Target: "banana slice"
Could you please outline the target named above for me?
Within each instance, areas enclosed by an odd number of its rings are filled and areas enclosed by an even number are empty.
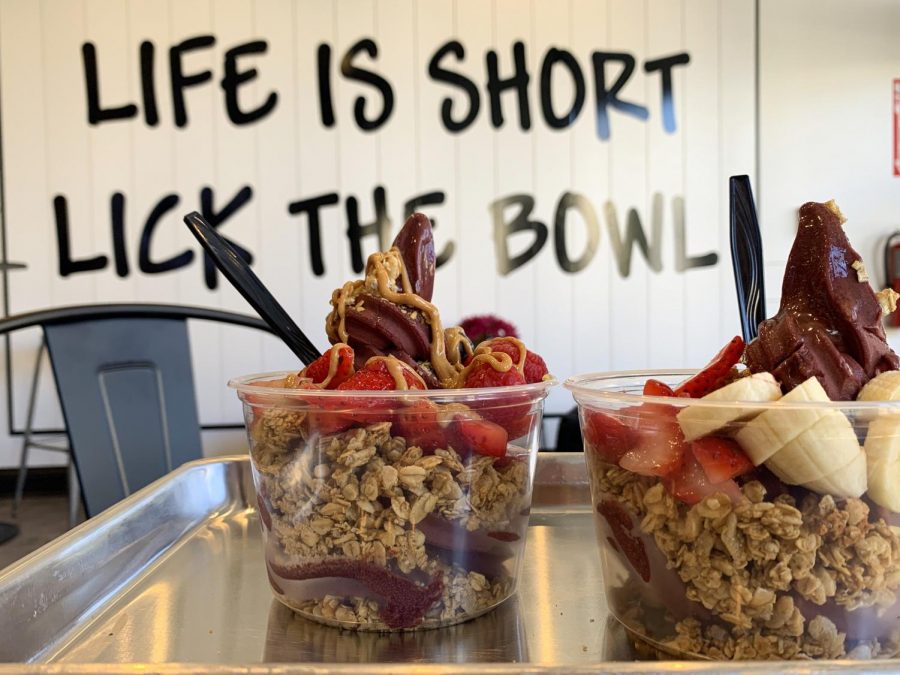
[[[868,496],[878,504],[900,514],[900,413],[878,417],[870,423],[865,442],[865,452],[867,457],[868,489]]]
[[[815,481],[804,483],[804,487],[820,494],[827,494],[837,497],[860,497],[867,489],[867,460],[865,452],[859,451],[850,463]]]
[[[755,465],[760,465],[831,411],[814,407],[802,408],[791,408],[786,406],[783,410],[775,407],[766,410],[751,420],[736,434],[735,438],[744,451]],[[812,376],[779,399],[778,403],[830,401],[828,396],[817,379]]]
[[[687,442],[713,433],[733,422],[751,417],[757,410],[753,407],[729,407],[725,408],[705,407],[701,405],[687,407],[677,414],[677,418]],[[753,402],[774,401],[781,397],[780,386],[769,372],[753,374],[735,381],[699,399],[701,401]]]
[[[896,401],[900,400],[900,371],[888,371],[878,375],[867,383],[858,394],[857,400],[862,401]]]
[[[838,410],[830,409],[827,414],[780,449],[765,462],[766,466],[785,483],[797,485],[805,485],[832,475],[837,470],[850,464],[861,451],[853,428],[847,417]]]

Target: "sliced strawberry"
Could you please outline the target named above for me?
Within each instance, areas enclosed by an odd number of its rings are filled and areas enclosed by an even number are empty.
[[[369,370],[360,370],[355,373],[343,383],[337,387],[338,390],[347,391],[387,391],[396,389],[396,384],[393,376],[386,372],[377,372]]]
[[[432,451],[439,448],[446,448],[449,443],[444,427],[439,423],[437,405],[426,399],[417,399],[397,410],[394,415],[392,433],[405,438],[408,446],[417,446],[426,451]]]
[[[691,443],[691,449],[694,456],[703,468],[710,482],[715,484],[731,479],[753,470],[755,466],[734,440],[710,436],[699,439]]]
[[[311,429],[323,435],[336,433],[357,425],[366,425],[393,419],[392,408],[396,407],[396,402],[388,398],[368,398],[364,396],[352,396],[352,391],[391,391],[396,389],[396,383],[383,359],[370,359],[361,370],[357,371],[336,388],[340,391],[345,391],[349,394],[344,397],[323,397],[316,410],[309,413]],[[409,368],[403,367],[402,372],[409,389],[424,389],[423,383]]]
[[[521,385],[526,384],[525,378],[513,367],[505,371],[498,371],[488,362],[480,361],[473,366],[466,376],[463,386],[467,388],[498,387]]]
[[[397,389],[395,380],[384,359],[372,358],[362,368],[337,387],[338,390],[357,391],[381,391]],[[401,370],[408,389],[425,389],[423,382],[411,369],[403,364]]]
[[[510,440],[516,439],[526,435],[531,430],[534,420],[535,414],[532,409],[532,400],[528,394],[517,394],[481,402],[472,402],[468,404],[472,409],[477,411],[484,418],[502,426],[507,432]]]
[[[645,582],[649,582],[651,577],[650,565],[646,550],[639,531],[635,525],[631,516],[624,508],[614,501],[610,500],[604,500],[597,505],[596,510],[607,522],[620,551],[624,554],[635,570]]]
[[[732,367],[738,363],[744,351],[744,340],[739,336],[735,336],[728,344],[723,347],[709,363],[699,372],[675,388],[674,392],[677,397],[685,395],[694,398],[701,398],[715,389],[720,381],[728,375]]]
[[[523,374],[526,383],[534,383],[541,382],[548,371],[546,364],[538,354],[526,349],[525,360],[523,368]],[[518,339],[510,337],[497,337],[484,342],[478,347],[483,349],[485,344],[493,352],[500,352],[508,354],[513,359],[513,364],[517,366],[521,357],[520,348],[521,343]]]
[[[494,397],[483,402],[474,402],[469,405],[481,414],[484,418],[502,426],[508,433],[509,438],[519,438],[528,432],[533,421],[531,399],[528,394],[512,394],[507,397],[500,398]],[[481,361],[475,364],[468,373],[463,386],[467,388],[516,386],[526,384],[525,378],[513,367],[506,371],[498,371],[490,363]]]
[[[354,371],[354,351],[349,345],[340,344],[332,347],[299,373],[300,377],[310,378],[314,384],[321,384],[327,379],[331,366],[331,360],[334,354],[337,353],[337,363],[335,371],[325,388],[330,389],[335,389],[352,375]]]
[[[648,396],[671,397],[675,396],[673,389],[667,384],[659,380],[653,379],[648,379],[645,383],[643,389],[643,395]]]
[[[637,431],[624,423],[618,418],[608,414],[585,408],[584,413],[584,428],[583,435],[588,447],[609,462],[617,464],[623,455],[636,447],[639,439]]]
[[[619,461],[619,466],[629,471],[647,476],[666,476],[679,468],[682,464],[684,452],[684,442],[663,434],[649,434],[643,437],[637,449],[625,453]]]
[[[681,467],[671,475],[663,479],[664,485],[674,497],[688,504],[694,504],[706,497],[718,493],[724,493],[734,502],[740,501],[742,494],[739,487],[735,481],[731,479],[716,483],[711,482],[699,461],[698,461],[690,451],[685,454],[684,462]]]
[[[457,414],[451,424],[451,433],[456,444],[454,448],[463,455],[473,452],[477,454],[498,457],[504,457],[507,451],[508,435],[506,430],[501,426],[488,420],[467,418]]]
[[[680,467],[686,447],[682,431],[676,419],[677,407],[655,404],[645,404],[621,411],[626,420],[630,417],[636,421],[638,441],[634,449],[622,456],[619,463],[621,467],[642,475],[655,476],[665,476]]]
[[[310,410],[307,416],[310,434],[317,433],[322,436],[334,434],[349,429],[358,421],[353,413],[353,405],[347,398],[327,397],[321,397],[320,401],[315,402],[315,408]]]
[[[527,383],[535,383],[542,382],[545,376],[549,374],[548,368],[543,358],[536,353],[529,350],[526,356],[526,361],[523,369],[525,378]]]

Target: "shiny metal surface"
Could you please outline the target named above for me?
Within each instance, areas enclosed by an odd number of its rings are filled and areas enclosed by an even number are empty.
[[[600,577],[589,495],[581,454],[555,454],[540,456],[525,561],[518,597],[480,619],[448,628],[402,634],[353,633],[323,626],[302,619],[273,599],[266,577],[248,462],[244,457],[199,461],[186,466],[0,573],[0,658],[20,665],[0,665],[0,672],[219,672],[243,663],[242,672],[437,672],[567,672],[593,667],[620,672],[708,671],[710,663],[622,663],[634,658],[623,632],[607,613]],[[866,664],[866,670],[896,669],[897,663]],[[732,672],[754,672],[748,664],[727,664]],[[810,672],[809,664],[790,664],[791,672]],[[827,669],[827,664],[815,664],[815,671]]]

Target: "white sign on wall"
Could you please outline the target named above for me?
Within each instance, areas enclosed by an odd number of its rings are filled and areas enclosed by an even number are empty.
[[[332,289],[360,273],[367,254],[389,243],[412,208],[432,216],[441,260],[434,297],[448,323],[486,311],[510,320],[560,377],[587,370],[700,365],[738,328],[727,248],[727,175],[754,172],[754,4],[748,0],[531,0],[337,0],[177,0],[0,0],[0,102],[6,260],[26,263],[26,270],[8,272],[9,314],[68,304],[115,301],[169,302],[250,311],[214,270],[180,221],[184,212],[202,210],[251,260],[258,274],[320,347],[325,347],[324,318]],[[192,332],[201,419],[206,423],[236,422],[239,410],[222,383],[235,373],[296,367],[288,351],[258,334],[207,327]],[[13,376],[17,412],[23,409],[34,342],[15,341]],[[549,404],[557,412],[572,406],[567,393],[558,390]],[[40,414],[52,423],[54,407],[47,403]]]

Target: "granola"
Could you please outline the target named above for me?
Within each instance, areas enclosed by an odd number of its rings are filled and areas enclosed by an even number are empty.
[[[829,658],[894,655],[896,640],[853,641],[827,616],[861,610],[879,613],[896,604],[900,580],[900,536],[880,518],[874,517],[865,501],[850,498],[838,504],[833,497],[806,493],[799,502],[788,493],[767,500],[765,488],[757,481],[747,482],[741,489],[743,497],[737,504],[724,495],[710,495],[691,507],[671,497],[659,480],[634,474],[595,458],[591,460],[595,494],[614,500],[628,512],[645,540],[664,554],[667,568],[675,571],[684,585],[687,599],[699,605],[687,618],[672,617],[674,626],[669,637],[657,640],[664,648],[719,659],[764,659]],[[639,592],[617,594],[618,602],[641,597]],[[629,626],[640,635],[643,619],[634,619]],[[710,620],[701,619],[705,609]]]
[[[510,543],[523,536],[524,517],[530,498],[527,463],[511,459],[500,462],[489,456],[462,457],[450,446],[426,455],[420,447],[408,445],[403,437],[391,435],[391,422],[380,422],[329,436],[296,440],[284,423],[286,413],[275,409],[257,411],[257,420],[251,427],[251,452],[263,506],[271,517],[267,550],[270,572],[289,580],[310,577],[290,575],[295,567],[337,560],[361,561],[404,579],[438,580],[437,599],[424,613],[425,624],[446,625],[486,611],[510,595],[513,589]],[[342,592],[338,583],[330,593],[300,600],[287,598],[292,607],[318,619],[380,630],[399,627],[385,622],[385,607],[376,594],[368,597]],[[454,550],[468,533],[481,539],[481,550],[470,558],[482,568],[466,569],[467,552]],[[440,540],[449,531],[450,543]],[[406,589],[416,591],[422,584]]]
[[[508,597],[512,590],[509,578],[490,582],[482,574],[475,572],[466,572],[457,567],[447,568],[445,575],[446,582],[440,600],[426,615],[426,621],[438,622],[442,625],[447,625],[479,615]],[[392,629],[380,619],[381,606],[378,600],[361,596],[346,596],[326,595],[321,598],[302,601],[297,608],[302,612],[315,617],[322,622],[341,627],[347,627],[354,624],[367,630],[385,631]]]

